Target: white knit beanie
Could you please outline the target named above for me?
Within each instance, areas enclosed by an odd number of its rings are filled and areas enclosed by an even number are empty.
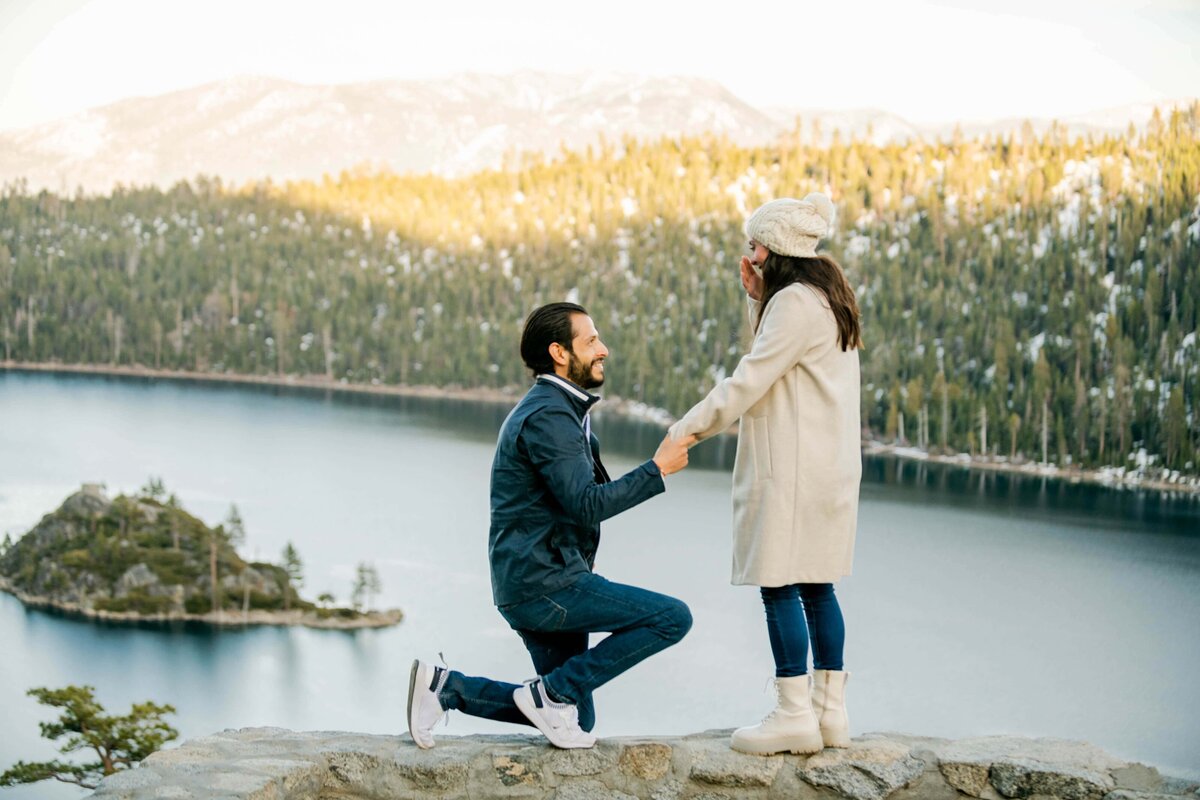
[[[798,257],[815,257],[818,240],[829,234],[834,217],[834,206],[828,197],[823,194],[814,192],[807,195],[801,200],[783,198],[770,201],[759,207],[746,221],[744,230],[747,236],[777,254]]]

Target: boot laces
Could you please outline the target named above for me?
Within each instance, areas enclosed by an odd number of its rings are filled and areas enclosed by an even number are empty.
[[[772,677],[767,679],[763,690],[764,694],[769,692],[772,696],[774,701],[772,710],[763,718],[762,723],[766,723],[772,721],[781,709],[780,704],[780,696],[777,679]]]

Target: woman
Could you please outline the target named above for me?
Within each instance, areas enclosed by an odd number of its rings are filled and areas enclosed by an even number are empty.
[[[739,264],[755,335],[752,347],[733,372],[671,428],[672,437],[710,438],[740,420],[733,483],[733,584],[760,586],[776,668],[777,707],[760,724],[735,731],[731,742],[735,750],[756,754],[807,753],[850,744],[843,691],[848,673],[843,670],[844,623],[832,584],[851,571],[861,469],[859,399],[859,314],[854,294],[837,262],[816,252],[817,241],[828,234],[834,210],[828,197],[814,192],[801,200],[787,198],[770,201],[751,214],[745,226],[750,252]],[[808,675],[807,656],[810,639],[814,658],[814,675]]]

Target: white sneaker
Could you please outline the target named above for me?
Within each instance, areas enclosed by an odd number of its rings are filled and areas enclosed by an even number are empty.
[[[526,682],[513,693],[514,701],[523,714],[547,737],[554,746],[565,749],[593,748],[597,738],[579,727],[577,706],[555,702],[547,696],[541,679],[537,678]]]
[[[447,714],[441,705],[438,697],[444,686],[450,671],[415,659],[411,668],[407,710],[409,732],[416,745],[423,749],[432,748],[435,744],[431,729]]]

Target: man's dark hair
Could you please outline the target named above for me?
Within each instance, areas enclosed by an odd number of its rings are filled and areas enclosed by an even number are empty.
[[[577,314],[587,314],[586,310],[577,304],[566,302],[556,302],[539,307],[530,314],[525,323],[520,344],[520,352],[525,365],[536,375],[554,372],[555,365],[548,349],[552,343],[558,343],[569,351],[572,349],[573,333],[572,315]]]

